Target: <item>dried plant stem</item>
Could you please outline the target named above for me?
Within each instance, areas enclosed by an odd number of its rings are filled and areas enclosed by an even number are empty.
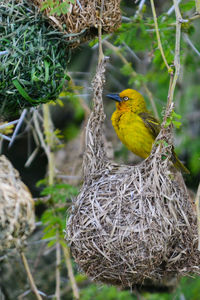
[[[99,47],[99,51],[98,64],[100,64],[104,57],[102,46],[102,16],[104,4],[104,0],[101,0],[101,5],[100,14],[99,18],[100,18],[98,26],[98,31]]]
[[[30,284],[32,290],[38,300],[42,300],[42,298],[38,292],[37,288],[32,275],[29,267],[28,262],[23,251],[21,251],[20,254],[21,258],[25,268]]]
[[[146,0],[141,0],[138,6],[138,8],[134,16],[134,20],[135,19],[139,16],[140,12],[141,12]]]
[[[54,176],[55,176],[54,172],[55,168],[55,160],[54,153],[52,149],[54,147],[53,132],[51,119],[50,115],[49,104],[44,104],[43,107],[43,112],[44,122],[43,127],[44,125],[44,130],[47,146],[49,150],[47,155],[48,161],[48,165],[49,173],[48,177],[49,185],[52,185],[54,181]]]
[[[168,102],[167,106],[169,107],[171,104],[173,100],[174,92],[179,74],[180,72],[180,49],[181,33],[181,29],[182,17],[179,8],[178,1],[176,0],[172,0],[174,1],[174,5],[176,17],[176,30],[175,49],[175,54],[174,58],[175,74],[173,75],[173,79],[170,86],[168,96]]]
[[[196,11],[199,15],[200,13],[200,0],[195,0],[196,4]]]
[[[74,275],[72,266],[71,262],[69,249],[67,245],[65,246],[62,245],[62,247],[64,255],[69,277],[72,289],[74,298],[76,299],[80,299],[79,291],[78,288]]]
[[[155,27],[156,33],[158,44],[159,49],[161,53],[163,60],[167,68],[169,73],[173,72],[172,71],[172,70],[168,64],[165,56],[161,41],[159,31],[157,19],[155,7],[154,2],[154,0],[150,0],[152,9],[153,16]]]
[[[55,145],[54,144],[54,138],[53,127],[50,113],[49,104],[44,104],[43,107],[43,111],[44,125],[43,123],[44,129],[45,137],[48,150],[48,156],[47,154],[48,162],[48,171],[49,169],[48,176],[48,181],[49,185],[53,185],[54,184],[55,170],[55,155],[53,149]],[[59,237],[59,233],[57,230],[56,237],[56,287],[55,296],[57,300],[60,300],[60,269],[61,257],[60,248]]]
[[[107,48],[111,49],[114,53],[118,55],[121,60],[124,64],[129,64],[129,62],[127,60],[116,46],[112,45],[111,43],[106,40],[103,41]],[[151,91],[150,91],[145,83],[142,83],[142,86],[147,94],[150,100],[153,111],[156,118],[159,119],[159,117],[157,109]],[[132,77],[136,77],[138,74],[133,70],[132,69],[131,75]]]
[[[199,208],[200,202],[200,182],[199,184],[195,200],[196,209],[197,213],[197,217],[198,231],[198,249],[200,252],[200,206]]]
[[[61,257],[61,252],[59,240],[59,235],[57,232],[56,237],[56,241],[57,239],[56,246],[56,289],[55,296],[57,300],[60,300],[60,273]]]

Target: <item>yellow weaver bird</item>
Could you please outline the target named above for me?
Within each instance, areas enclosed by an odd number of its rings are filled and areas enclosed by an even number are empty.
[[[118,94],[111,94],[105,95],[108,97],[116,101],[116,111],[113,113],[111,118],[112,124],[119,138],[124,145],[131,151],[135,154],[144,159],[145,159],[149,156],[154,142],[156,138],[160,131],[161,127],[159,121],[147,110],[145,101],[143,97],[140,93],[135,90],[131,89],[127,89]],[[172,155],[171,159],[175,167],[186,173],[190,173],[188,169],[180,162],[177,156],[172,149]]]

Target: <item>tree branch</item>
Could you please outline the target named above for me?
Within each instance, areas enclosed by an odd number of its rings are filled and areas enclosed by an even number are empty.
[[[73,295],[76,300],[80,299],[78,287],[73,273],[73,270],[71,262],[69,249],[67,245],[65,246],[62,245],[62,247],[64,255],[67,268],[68,272],[68,274],[70,281],[73,293]]]
[[[154,2],[154,0],[150,0],[152,9],[153,16],[155,27],[156,33],[158,44],[159,49],[161,53],[161,55],[165,64],[167,68],[169,73],[173,72],[172,71],[172,70],[168,64],[165,56],[161,41],[159,31],[157,19],[155,7]]]
[[[199,15],[200,13],[200,0],[195,0],[196,4],[196,11]]]
[[[56,290],[55,295],[57,300],[60,300],[60,272],[61,256],[61,251],[59,241],[59,235],[57,232],[56,237]]]
[[[20,254],[21,258],[25,268],[28,278],[30,283],[31,289],[35,295],[37,299],[38,300],[42,300],[42,298],[39,294],[35,283],[29,267],[28,262],[25,256],[23,251],[21,251]]]
[[[53,185],[54,181],[55,171],[55,162],[53,149],[54,145],[54,135],[51,120],[49,106],[49,104],[43,104],[43,110],[44,124],[43,122],[45,136],[46,142],[46,146],[48,149],[48,156],[47,154],[48,162],[48,170],[49,172],[48,177],[49,185]]]
[[[177,81],[180,71],[180,49],[181,31],[181,25],[183,20],[180,12],[178,2],[177,0],[172,0],[174,1],[174,5],[176,18],[176,28],[175,47],[175,54],[174,59],[175,73],[173,76],[173,78],[169,89],[168,96],[168,102],[167,106],[169,107],[171,104],[173,100],[174,93]]]

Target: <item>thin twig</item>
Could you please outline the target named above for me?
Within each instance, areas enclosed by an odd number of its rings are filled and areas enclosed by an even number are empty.
[[[11,141],[11,138],[5,135],[0,133],[0,138],[5,139],[3,140]]]
[[[200,18],[200,12],[193,15],[193,16],[187,19],[188,21],[189,22]]]
[[[44,123],[43,123],[47,146],[49,150],[48,153],[48,170],[49,172],[48,177],[49,185],[53,185],[55,172],[55,159],[53,150],[52,150],[54,146],[54,142],[53,135],[54,137],[51,119],[50,115],[49,104],[43,104],[43,109]]]
[[[40,127],[38,118],[39,116],[38,112],[35,110],[33,113],[33,120],[35,129],[41,145],[44,150],[46,155],[47,155],[48,158],[49,155],[49,149],[46,144],[44,140],[44,138]]]
[[[159,31],[157,19],[155,7],[154,2],[154,0],[150,0],[151,4],[153,17],[155,26],[156,33],[158,44],[159,49],[164,62],[167,68],[169,73],[173,72],[172,71],[172,70],[168,64],[165,56],[161,41]]]
[[[141,0],[138,6],[138,8],[134,16],[134,19],[136,19],[140,13],[144,5],[146,0]]]
[[[48,181],[49,185],[53,185],[54,184],[55,170],[55,162],[54,145],[55,141],[54,137],[55,137],[53,130],[53,126],[50,113],[49,104],[43,104],[43,122],[45,137],[46,142],[48,150],[48,157],[47,155],[48,161]],[[60,248],[59,237],[59,233],[57,230],[56,237],[56,285],[55,296],[57,300],[60,300],[60,271],[61,257]]]
[[[79,299],[80,299],[79,291],[78,288],[75,277],[74,276],[72,265],[70,257],[70,254],[69,249],[67,245],[65,246],[62,245],[62,247],[64,255],[69,277],[72,289],[74,298],[78,300]]]
[[[15,124],[18,123],[19,120],[14,120],[14,121],[2,123],[0,121],[1,126],[0,124],[0,130],[4,129],[5,128]]]
[[[198,249],[200,252],[200,206],[199,208],[200,202],[200,182],[198,188],[197,193],[195,198],[195,202],[196,208],[197,216],[198,232]]]
[[[124,47],[125,45],[125,47],[128,51],[138,63],[139,63],[143,62],[141,60],[131,48],[124,42],[122,43]]]
[[[167,12],[166,15],[168,15],[168,16],[172,14],[174,10],[174,6],[173,4]],[[178,5],[181,1],[182,0],[178,0]]]
[[[187,34],[184,34],[184,38],[185,40],[188,44],[194,51],[198,56],[200,56],[200,52],[198,50],[194,45],[190,39]]]
[[[98,39],[99,49],[98,64],[100,64],[104,57],[102,46],[102,20],[103,10],[104,4],[104,0],[101,0],[101,6],[99,18],[100,20],[99,19],[98,30]]]
[[[11,140],[8,146],[10,148],[13,144],[17,135],[18,132],[24,120],[25,116],[27,112],[27,109],[24,109],[20,117],[13,133],[13,134],[11,138]]]
[[[200,13],[200,0],[195,0],[196,6],[196,11],[199,15]]]
[[[60,250],[59,236],[57,232],[56,237],[56,241],[57,239],[56,246],[56,290],[55,295],[57,300],[60,300],[60,273],[61,257],[61,248]]]
[[[35,283],[29,267],[28,262],[25,256],[23,251],[21,251],[20,254],[21,258],[25,268],[30,284],[32,290],[38,300],[42,300],[42,298],[39,294]]]
[[[168,98],[168,102],[167,106],[169,107],[171,104],[173,100],[174,92],[179,74],[180,72],[180,45],[181,33],[181,29],[182,17],[179,8],[178,2],[177,0],[173,0],[174,2],[175,11],[176,17],[176,31],[175,50],[174,63],[175,69],[175,73],[173,77],[173,81],[172,82],[171,87],[169,90]]]
[[[121,60],[125,65],[130,63],[127,60],[116,46],[112,45],[111,43],[106,40],[103,41],[107,48],[111,49],[114,53],[118,55]],[[157,109],[154,101],[153,96],[151,92],[148,88],[146,84],[147,83],[142,82],[142,84],[141,84],[148,96],[150,100],[153,111],[156,118],[159,119],[159,117]],[[132,69],[131,76],[133,77],[137,77],[138,74],[133,70]]]

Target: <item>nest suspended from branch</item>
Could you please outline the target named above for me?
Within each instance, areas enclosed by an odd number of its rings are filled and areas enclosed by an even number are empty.
[[[94,108],[89,120],[86,133],[86,150],[83,163],[84,169],[84,183],[79,195],[73,204],[71,214],[67,223],[67,239],[71,246],[71,250],[76,262],[83,271],[94,280],[121,286],[128,286],[148,284],[149,280],[160,284],[171,279],[175,276],[191,274],[200,274],[200,255],[197,249],[198,240],[196,215],[192,204],[189,200],[186,189],[177,182],[173,174],[170,159],[172,140],[171,127],[165,128],[163,124],[161,131],[157,139],[158,145],[153,147],[151,155],[139,165],[135,166],[118,165],[109,161],[106,157],[103,141],[103,129],[104,116],[102,98],[102,90],[104,79],[105,66],[103,62],[99,67],[93,82],[94,96]],[[168,146],[161,142],[166,141]],[[170,109],[166,115],[170,115]]]
[[[85,42],[97,37],[98,33],[98,25],[100,20],[102,25],[102,33],[110,33],[116,30],[119,26],[121,22],[120,0],[111,0],[107,1],[97,0],[81,0],[77,1],[74,1],[74,4],[70,3],[68,12],[67,14],[55,15],[50,16],[51,10],[47,8],[44,12],[49,18],[54,27],[64,32],[67,40],[70,41],[72,47],[77,47],[81,43]],[[45,1],[43,0],[35,0],[33,1],[40,9]],[[101,20],[100,17],[101,6],[103,2],[102,16]],[[70,1],[63,1],[59,0],[60,3],[66,2],[66,5]]]
[[[7,251],[9,248],[14,247],[19,248],[23,247],[25,241],[27,237],[31,234],[35,227],[34,207],[34,203],[31,195],[28,189],[25,185],[20,179],[18,171],[14,169],[12,165],[5,156],[1,155],[0,158],[0,251]]]
[[[65,72],[67,61],[66,56],[68,43],[61,33],[57,30],[50,26],[46,19],[31,2],[24,0],[19,1],[15,0],[12,1],[6,0],[0,5],[0,61],[0,115],[6,119],[17,117],[19,110],[26,107],[30,107],[56,99],[61,91],[67,76]]]

